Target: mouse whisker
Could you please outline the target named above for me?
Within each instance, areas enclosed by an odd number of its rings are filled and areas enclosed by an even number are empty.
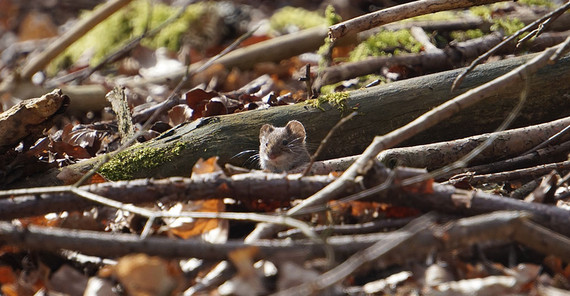
[[[259,159],[260,157],[259,153],[257,153],[251,156],[245,161],[243,165],[257,164],[259,163]]]
[[[243,151],[242,151],[238,153],[231,157],[231,159],[232,159],[243,156],[247,154],[256,153],[259,151],[255,150],[245,150]]]

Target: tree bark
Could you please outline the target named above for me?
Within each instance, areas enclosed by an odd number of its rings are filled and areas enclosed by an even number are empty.
[[[219,162],[243,165],[247,158],[234,158],[239,152],[258,148],[259,127],[267,122],[282,127],[291,119],[301,120],[307,130],[309,147],[315,147],[333,126],[344,115],[338,109],[325,103],[320,110],[302,103],[298,104],[236,114],[204,118],[174,128],[151,141],[131,147],[115,159],[115,168],[120,168],[119,179],[129,179],[149,177],[159,178],[178,175],[187,176],[195,162],[200,158],[220,156]],[[534,54],[481,65],[469,74],[459,89],[453,93],[449,93],[452,82],[461,69],[443,72],[351,92],[347,100],[349,110],[356,109],[360,114],[342,126],[336,134],[332,136],[322,154],[322,158],[326,159],[359,154],[368,146],[374,136],[384,134],[409,122],[438,105],[474,87],[489,81],[524,63]],[[513,108],[518,100],[522,84],[499,90],[497,94],[418,135],[406,142],[404,146],[444,141],[493,131]],[[529,78],[529,94],[524,107],[513,127],[525,126],[569,116],[570,102],[567,97],[570,92],[570,85],[562,82],[570,80],[570,56],[565,56],[556,63],[542,69]],[[33,183],[21,182],[14,187],[43,186],[61,184],[61,180],[57,179],[58,170],[53,170],[50,174],[34,177]],[[149,149],[158,152],[165,160],[149,164],[140,153]],[[101,158],[95,158],[67,167],[77,172],[84,172]]]

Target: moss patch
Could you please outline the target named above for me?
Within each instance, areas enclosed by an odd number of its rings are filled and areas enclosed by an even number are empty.
[[[512,18],[514,19],[496,19],[493,21],[494,23],[491,27],[491,31],[497,31],[501,30],[507,35],[511,35],[513,34],[524,27],[524,23],[517,18]],[[518,37],[524,37],[524,35],[522,35]]]
[[[510,35],[514,33],[520,29],[524,27],[524,23],[517,18],[510,19],[493,17],[492,14],[495,9],[501,9],[501,3],[497,3],[490,6],[478,6],[470,8],[471,13],[493,23],[491,27],[491,31],[497,31],[502,30],[506,35]]]
[[[409,30],[400,30],[396,31],[382,31],[372,36],[357,46],[350,54],[350,61],[359,61],[371,56],[376,56],[393,55],[388,50],[393,52],[394,56],[404,51],[405,52],[416,53],[420,52],[422,45],[413,38]]]
[[[450,37],[459,42],[482,37],[485,35],[480,29],[469,29],[471,30],[461,31],[453,31],[450,33]]]
[[[50,73],[65,68],[68,64],[76,61],[88,51],[92,51],[92,57],[89,65],[96,65],[106,56],[118,48],[125,45],[128,40],[143,33],[148,23],[150,31],[171,17],[175,16],[180,8],[170,6],[160,3],[150,6],[147,0],[135,0],[128,5],[106,19],[78,40],[52,62],[49,68]],[[158,34],[151,38],[146,38],[140,43],[151,48],[166,47],[174,51],[179,49],[181,45],[180,41],[185,32],[194,24],[198,22],[201,15],[207,12],[207,5],[214,5],[207,3],[199,3],[188,6],[184,13],[175,21],[161,30]],[[84,19],[90,15],[93,11],[88,11],[79,18]]]
[[[325,17],[327,25],[330,26],[334,25],[338,23],[342,22],[342,17],[336,13],[336,12],[333,6],[329,4],[326,9],[325,12]]]
[[[336,92],[334,93],[324,94],[320,96],[316,99],[307,100],[306,103],[311,106],[323,110],[322,106],[324,103],[328,103],[332,106],[335,107],[343,113],[349,110],[348,103],[347,105],[347,100],[349,96],[349,92]]]
[[[290,27],[295,27],[298,29],[306,29],[317,26],[323,25],[327,25],[327,21],[325,17],[321,14],[317,12],[309,11],[301,8],[286,6],[275,13],[270,19],[270,26],[272,30],[281,33],[286,33]]]
[[[173,147],[155,148],[146,148],[124,151],[116,155],[108,162],[99,169],[99,173],[112,181],[133,179],[137,173],[142,171],[156,168],[174,160],[187,147],[183,142],[178,142]]]
[[[556,7],[556,4],[549,0],[520,0],[520,3],[528,5],[542,6],[550,8],[552,8]]]

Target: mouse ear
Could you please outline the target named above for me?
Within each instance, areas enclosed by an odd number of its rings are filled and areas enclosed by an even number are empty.
[[[296,120],[292,120],[291,122],[290,120],[286,126],[287,131],[292,134],[296,135],[298,137],[303,137],[303,139],[306,135],[305,129],[302,123]]]
[[[273,126],[269,124],[265,124],[261,127],[260,132],[260,140],[265,134],[270,133],[274,130],[274,126]]]

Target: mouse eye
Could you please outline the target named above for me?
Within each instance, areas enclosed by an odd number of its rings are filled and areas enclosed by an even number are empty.
[[[265,146],[268,147],[268,143],[265,143]]]
[[[288,141],[287,140],[283,140],[282,143],[282,145],[286,146],[287,144],[288,146]]]

